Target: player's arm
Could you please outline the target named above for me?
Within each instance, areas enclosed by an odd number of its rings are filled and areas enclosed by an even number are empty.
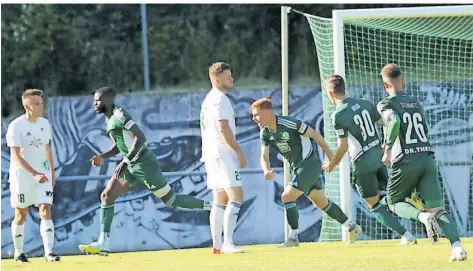
[[[378,111],[382,118],[382,123],[384,124],[385,140],[385,150],[391,150],[394,143],[399,135],[401,121],[397,113],[393,111],[388,100],[381,100],[378,105]]]
[[[134,140],[132,146],[129,151],[127,155],[125,156],[123,160],[128,164],[136,160],[139,153],[143,147],[146,141],[146,137],[136,124],[135,124],[128,129],[132,134],[134,136]]]
[[[333,154],[327,143],[320,133],[316,131],[312,128],[309,126],[308,125],[306,131],[303,135],[311,138],[315,140],[315,141],[323,150],[327,156],[330,160],[333,158]]]
[[[119,150],[116,144],[117,143],[114,143],[111,148],[107,151],[99,155],[104,159],[105,160],[106,160],[119,154]]]
[[[12,160],[14,161],[16,165],[20,166],[20,167],[34,176],[41,174],[35,170],[21,157],[20,152],[20,147],[13,146],[15,147],[10,147],[10,151]]]
[[[339,123],[337,119],[337,115],[332,115],[334,129],[338,137],[338,147],[334,155],[330,160],[331,161],[325,162],[323,163],[322,167],[325,171],[330,172],[338,165],[348,149],[348,130],[344,126]]]
[[[270,160],[269,154],[270,150],[269,141],[267,141],[265,136],[264,134],[265,128],[263,128],[260,135],[261,149],[260,163],[266,180],[271,180],[273,179],[273,169],[270,168]]]
[[[242,153],[239,145],[229,125],[228,119],[222,119],[218,121],[218,126],[219,130],[223,137],[226,143],[237,153]]]
[[[47,126],[48,136],[47,140],[49,141],[45,145],[46,156],[48,160],[51,173],[51,177],[52,184],[53,190],[54,188],[56,183],[55,176],[55,168],[52,151],[51,145],[52,141],[52,136],[50,126],[48,121]]]

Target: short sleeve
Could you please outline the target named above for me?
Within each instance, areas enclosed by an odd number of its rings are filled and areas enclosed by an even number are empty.
[[[332,114],[332,121],[334,128],[335,132],[339,138],[346,138],[348,135],[348,129],[341,123],[340,118],[341,118],[339,114],[335,114],[338,112],[334,112],[334,114]]]
[[[10,147],[21,147],[21,130],[17,122],[13,122],[15,123],[10,123],[10,125],[8,127],[6,135],[7,146]]]
[[[136,124],[130,114],[124,110],[120,108],[121,109],[116,109],[116,111],[114,111],[114,115],[116,119],[115,123],[114,124],[114,128],[129,130]]]
[[[267,129],[269,129],[265,127],[260,130],[260,140],[262,145],[265,146],[269,146],[270,144],[270,143],[267,136]]]
[[[233,118],[233,111],[231,103],[224,97],[220,98],[222,99],[217,99],[219,100],[215,103],[217,120],[229,120]]]
[[[388,99],[384,99],[377,103],[377,110],[383,120],[384,123],[388,123],[392,121],[392,119],[394,116],[394,112],[390,104],[390,100]]]

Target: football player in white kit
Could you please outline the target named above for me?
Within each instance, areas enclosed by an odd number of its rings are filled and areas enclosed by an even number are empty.
[[[202,139],[202,157],[207,173],[207,187],[213,191],[213,203],[210,215],[210,223],[214,254],[227,253],[240,253],[243,251],[233,244],[233,236],[240,208],[243,202],[243,193],[239,169],[246,167],[247,161],[235,137],[236,130],[234,113],[232,105],[226,94],[233,86],[233,79],[229,64],[218,62],[210,66],[209,73],[212,88],[206,96],[201,107],[200,120]],[[222,245],[222,230],[225,239]]]
[[[19,262],[29,262],[23,251],[24,237],[24,224],[28,211],[28,207],[32,205],[38,206],[41,220],[40,231],[43,242],[46,262],[59,261],[60,257],[53,252],[54,236],[54,226],[51,215],[51,208],[53,201],[53,189],[55,185],[55,175],[51,147],[52,136],[49,121],[42,117],[43,111],[43,91],[36,89],[27,89],[22,96],[22,102],[25,110],[25,114],[15,119],[9,124],[6,136],[7,144],[10,149],[10,167],[9,178],[11,197],[11,205],[15,210],[15,216],[11,225],[12,236],[14,247],[14,258]]]

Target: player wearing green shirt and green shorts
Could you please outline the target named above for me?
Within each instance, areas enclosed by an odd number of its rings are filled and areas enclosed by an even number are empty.
[[[267,98],[263,98],[251,104],[253,119],[260,127],[261,153],[261,164],[264,174],[266,180],[272,180],[274,176],[269,164],[269,150],[270,146],[276,148],[280,154],[289,161],[292,176],[291,183],[285,188],[281,198],[285,207],[287,220],[290,226],[291,230],[287,240],[279,246],[286,247],[298,246],[299,242],[298,237],[298,220],[299,216],[295,201],[303,194],[311,200],[315,206],[323,210],[326,214],[340,223],[345,230],[349,232],[349,242],[352,244],[361,233],[361,227],[350,221],[337,204],[330,201],[325,195],[323,190],[323,186],[319,178],[321,170],[321,164],[314,151],[311,140],[312,138],[322,148],[330,159],[333,155],[323,137],[317,132],[309,126],[301,121],[287,116],[278,116],[274,114],[271,100]]]
[[[80,250],[90,254],[108,255],[110,251],[110,230],[114,214],[114,203],[117,198],[124,193],[131,187],[137,184],[143,184],[159,198],[169,207],[175,207],[210,210],[212,204],[188,195],[175,194],[173,190],[167,182],[162,173],[155,155],[144,145],[146,140],[145,136],[125,109],[115,105],[115,91],[108,87],[104,87],[97,90],[94,96],[94,107],[96,112],[106,116],[106,133],[112,139],[114,143],[111,149],[103,154],[92,157],[90,161],[95,166],[101,166],[105,160],[119,154],[123,155],[123,160],[117,165],[114,176],[110,180],[101,195],[101,230],[99,240],[88,245],[79,245]]]
[[[345,91],[345,80],[340,75],[333,75],[325,82],[325,88],[332,103],[336,105],[336,109],[332,116],[333,124],[335,131],[339,138],[339,146],[332,160],[324,163],[323,167],[327,172],[331,172],[340,161],[346,152],[348,151],[352,164],[352,177],[355,184],[360,195],[366,202],[370,210],[379,222],[397,233],[401,236],[401,240],[400,245],[416,244],[417,242],[413,235],[402,226],[397,218],[384,205],[380,204],[379,195],[380,187],[385,187],[388,179],[388,174],[385,166],[381,161],[382,151],[380,141],[377,133],[375,129],[375,125],[381,118],[374,105],[367,101],[362,99],[347,97]]]
[[[381,71],[385,89],[389,96],[380,101],[377,106],[379,112],[384,122],[386,134],[385,150],[382,160],[385,164],[391,163],[392,168],[387,187],[387,201],[392,211],[401,217],[420,221],[426,226],[428,238],[434,243],[438,242],[437,223],[453,246],[450,261],[459,260],[466,260],[467,254],[460,242],[458,231],[455,221],[446,211],[443,196],[437,174],[437,166],[434,155],[434,150],[428,140],[428,128],[424,111],[422,106],[415,97],[408,95],[404,92],[404,81],[400,67],[395,64],[387,64]],[[421,211],[405,201],[415,190],[418,192],[425,208]]]

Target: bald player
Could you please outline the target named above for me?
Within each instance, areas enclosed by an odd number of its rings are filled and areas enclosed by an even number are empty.
[[[60,257],[53,252],[54,238],[54,226],[51,214],[51,208],[53,201],[53,191],[55,184],[55,175],[51,147],[52,136],[49,121],[43,117],[43,91],[38,89],[27,89],[22,96],[22,102],[26,113],[11,122],[8,127],[6,136],[7,144],[10,149],[10,167],[9,178],[11,197],[11,205],[15,210],[15,215],[12,221],[11,228],[14,247],[14,257],[17,262],[29,262],[23,250],[25,221],[29,206],[34,205],[38,207],[41,220],[40,229],[41,236],[43,240],[45,261],[50,262],[60,261]]]

